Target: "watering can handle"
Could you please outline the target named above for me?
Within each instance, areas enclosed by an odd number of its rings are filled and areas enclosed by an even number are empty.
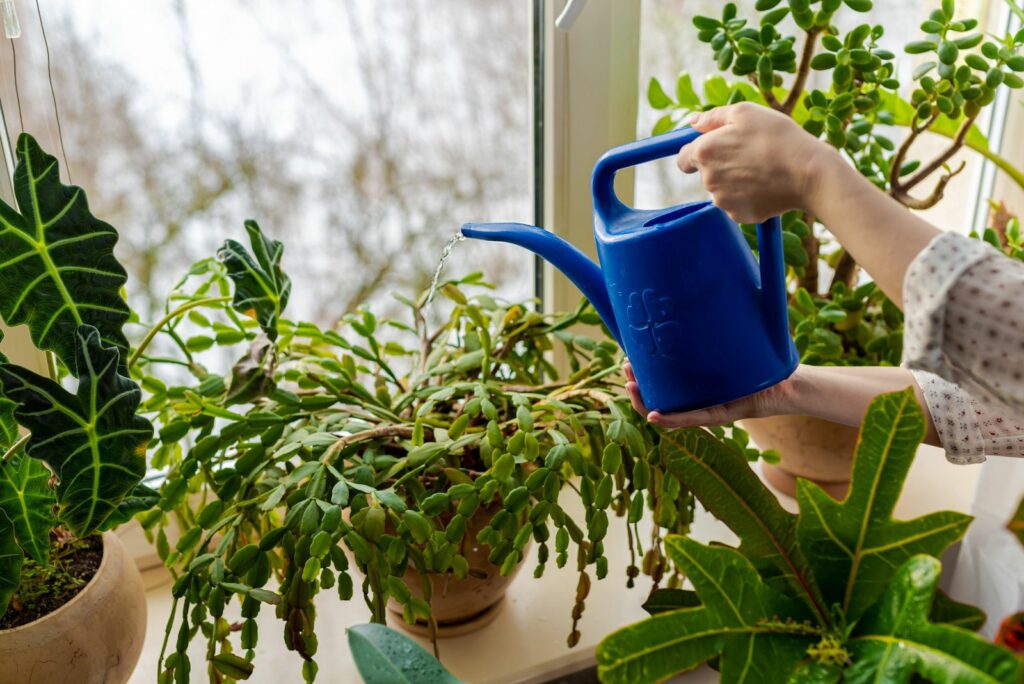
[[[658,159],[676,155],[682,147],[694,141],[700,136],[700,132],[690,126],[630,143],[609,150],[600,158],[595,166],[592,178],[592,192],[595,212],[609,225],[616,217],[629,210],[615,195],[614,178],[619,170]],[[768,320],[776,323],[772,342],[780,352],[789,348],[790,342],[787,320],[787,296],[785,288],[785,264],[783,255],[781,223],[779,217],[771,217],[758,226],[758,247],[763,296],[764,313]]]
[[[660,135],[628,143],[612,149],[605,153],[596,163],[592,178],[592,191],[595,211],[609,222],[627,209],[615,194],[614,185],[615,175],[619,170],[659,159],[676,155],[682,147],[696,140],[701,133],[689,126]]]

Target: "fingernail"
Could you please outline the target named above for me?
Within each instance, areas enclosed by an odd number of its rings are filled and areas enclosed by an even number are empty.
[[[699,120],[701,116],[700,113],[695,112],[691,114],[687,117],[687,122],[691,125],[695,125]]]

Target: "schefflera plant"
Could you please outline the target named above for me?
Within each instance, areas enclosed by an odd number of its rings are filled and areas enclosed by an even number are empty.
[[[175,610],[167,628],[172,652],[161,659],[161,681],[186,681],[190,673],[189,642],[205,638],[211,675],[241,677],[252,671],[258,639],[256,617],[264,603],[274,604],[287,647],[301,656],[303,677],[312,681],[317,671],[316,601],[328,590],[344,601],[359,593],[377,622],[384,623],[389,598],[401,604],[406,620],[431,624],[431,575],[458,578],[496,572],[508,575],[522,563],[531,539],[538,547],[534,576],[540,578],[551,559],[560,567],[569,564],[579,573],[568,640],[574,646],[591,583],[609,573],[605,539],[610,525],[622,524],[627,530],[630,586],[643,571],[659,586],[679,586],[681,576],[663,553],[663,535],[689,529],[693,499],[677,478],[662,467],[657,450],[659,433],[635,415],[621,391],[621,358],[589,304],[565,315],[541,315],[527,303],[506,303],[493,298],[478,274],[444,283],[439,290],[451,312],[434,328],[426,321],[443,303],[396,296],[406,314],[386,321],[366,310],[347,316],[331,329],[283,317],[289,279],[280,269],[281,246],[250,225],[252,252],[229,242],[219,256],[196,265],[169,302],[166,331],[194,377],[190,383],[166,385],[159,380],[161,358],[147,361],[143,382],[153,393],[144,406],[162,426],[154,459],[170,468],[158,508],[142,519],[154,531],[158,552],[174,573]],[[195,354],[212,347],[239,348],[240,361],[226,374],[208,373]],[[479,542],[489,547],[491,567],[470,567],[462,550]],[[721,437],[738,458],[757,458],[742,432]],[[570,372],[561,378],[548,357],[557,343],[564,348]],[[402,578],[408,567],[419,572],[423,599],[413,596]],[[489,522],[474,540],[465,532],[474,515]],[[585,514],[579,520],[569,513],[566,497],[577,497]],[[646,515],[656,521],[652,536],[641,535],[637,524]],[[185,532],[172,546],[164,528],[173,522]],[[254,314],[260,329],[251,325],[239,312]],[[227,617],[237,601],[241,620]],[[223,301],[234,287],[232,306]]]
[[[0,357],[0,616],[18,592],[25,562],[36,563],[32,575],[45,586],[48,574],[59,571],[55,556],[65,556],[70,543],[114,527],[154,504],[157,494],[141,483],[146,468],[145,453],[153,431],[151,423],[137,412],[142,394],[138,384],[129,377],[129,344],[123,330],[131,314],[120,292],[128,277],[112,252],[118,236],[114,228],[91,214],[83,189],[61,184],[57,159],[46,153],[30,135],[22,133],[17,142],[14,187],[17,209],[0,201],[0,315],[7,326],[26,324],[34,345],[52,353],[50,373],[45,377]]]
[[[937,512],[910,520],[896,520],[891,515],[925,429],[925,420],[911,389],[878,397],[869,407],[860,434],[849,493],[842,502],[834,500],[818,486],[801,478],[797,487],[798,516],[786,512],[745,463],[705,432],[695,428],[663,435],[660,448],[664,464],[716,516],[739,536],[739,546],[707,545],[679,535],[667,538],[668,555],[681,567],[694,589],[657,591],[646,606],[654,617],[609,635],[597,649],[599,673],[604,682],[655,682],[712,660],[725,682],[857,682],[1016,683],[1024,674],[1022,663],[1013,653],[974,634],[986,618],[979,610],[954,601],[936,589],[941,568],[938,556],[963,535],[971,518],[956,512]]]

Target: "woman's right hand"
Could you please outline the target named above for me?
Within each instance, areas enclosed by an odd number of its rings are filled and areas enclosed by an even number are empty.
[[[789,210],[813,211],[817,186],[825,165],[845,164],[835,149],[807,133],[789,117],[776,111],[749,103],[738,103],[695,114],[690,119],[691,125],[703,135],[681,149],[676,162],[684,173],[700,172],[703,183],[716,205],[740,223],[756,223]]]

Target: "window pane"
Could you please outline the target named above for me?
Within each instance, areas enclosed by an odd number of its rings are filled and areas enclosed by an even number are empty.
[[[305,2],[169,0],[142,3],[131,0],[52,0],[42,5],[53,59],[53,75],[73,181],[86,189],[94,212],[122,231],[119,254],[130,270],[132,305],[150,313],[191,261],[212,255],[224,237],[241,237],[243,219],[255,218],[269,235],[286,243],[285,266],[295,284],[289,316],[328,324],[364,302],[386,311],[392,291],[414,292],[426,287],[445,241],[467,220],[526,219],[531,214],[529,6],[526,2],[441,0],[320,0]],[[24,37],[16,43],[25,127],[50,150],[58,149],[35,6],[22,2]],[[465,242],[454,253],[448,275],[480,270],[508,297],[532,295],[532,257],[526,251]],[[13,103],[9,54],[4,63],[4,103]],[[17,114],[6,111],[12,134],[19,129]]]
[[[724,3],[714,0],[643,0],[641,47],[641,82],[644,92],[639,110],[638,135],[647,136],[663,112],[656,110],[647,102],[646,87],[651,77],[658,78],[670,96],[675,97],[676,76],[682,71],[688,72],[699,96],[706,78],[718,73],[711,47],[698,41],[692,18],[696,15],[720,17]],[[903,45],[923,38],[918,26],[939,3],[935,0],[915,0],[911,2],[891,2],[875,0],[873,10],[862,15],[843,6],[837,16],[839,28],[845,31],[860,23],[881,24],[886,31],[879,43],[896,54],[897,75],[903,85],[899,94],[908,99],[910,95],[913,69],[924,58],[904,53]],[[951,182],[941,203],[923,215],[945,229],[965,232],[970,229],[974,208],[974,190],[981,167],[980,155],[961,151],[949,162],[954,166],[966,161],[965,170]],[[637,174],[637,199],[644,206],[664,206],[706,197],[697,178],[683,178],[670,162],[643,167]],[[978,17],[982,28],[998,32],[1002,3],[987,0],[957,3],[958,17]],[[945,149],[949,140],[928,134],[914,144],[912,157],[927,161]],[[803,33],[788,18],[778,25],[782,34],[797,36],[797,52],[802,48]],[[755,18],[762,14],[754,10],[755,0],[737,0],[738,17]],[[828,82],[812,70],[808,87],[827,90]],[[927,182],[913,194],[927,195],[931,187]],[[893,129],[892,134],[897,141],[903,137],[906,129]],[[731,81],[742,79],[727,72],[724,77]],[[788,76],[785,85],[792,83]]]

